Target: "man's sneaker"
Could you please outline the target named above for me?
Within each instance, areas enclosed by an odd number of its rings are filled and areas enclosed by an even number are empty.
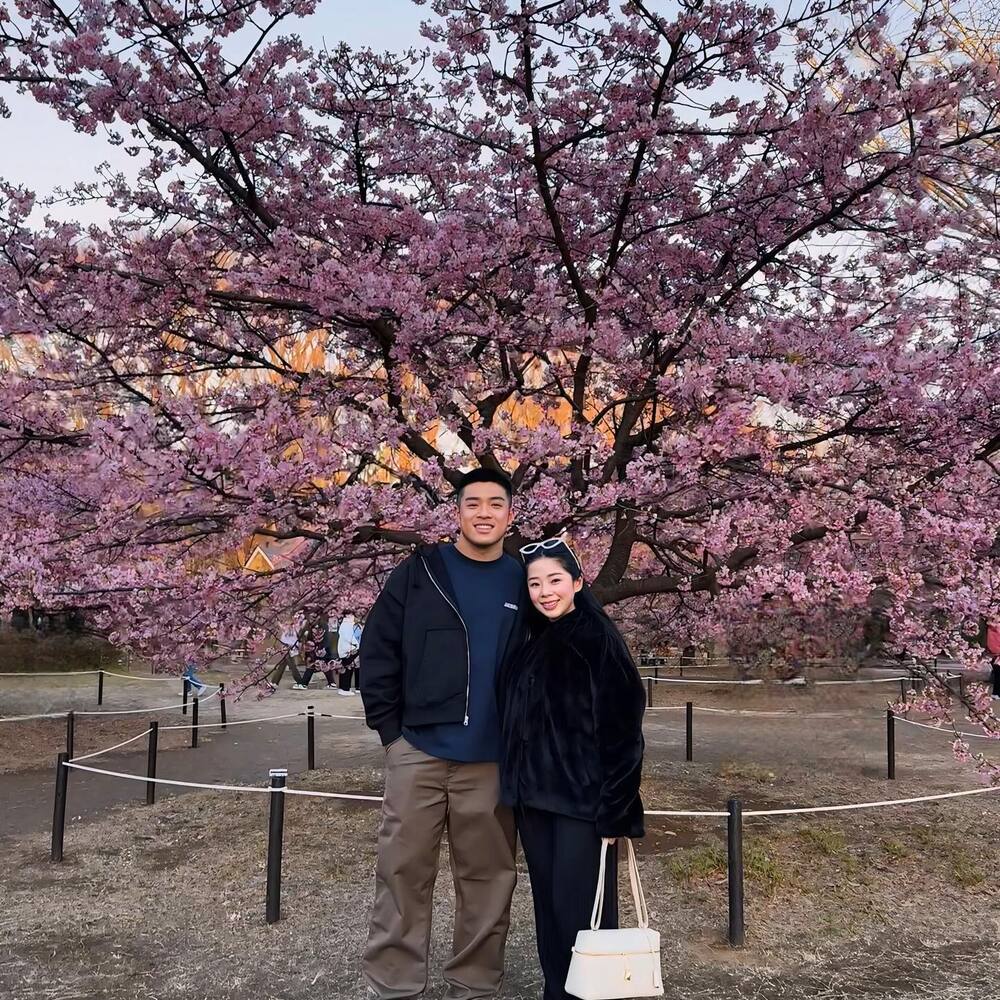
[[[300,683],[296,683],[292,685],[292,690],[307,690],[307,685]]]
[[[339,689],[338,694],[343,697],[352,697],[352,692],[348,690]]]

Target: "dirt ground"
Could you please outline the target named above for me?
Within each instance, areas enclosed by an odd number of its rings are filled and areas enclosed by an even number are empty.
[[[51,864],[47,828],[37,825],[2,840],[6,863],[0,881],[0,995],[15,1000],[279,1000],[356,1000],[365,996],[358,969],[371,893],[378,808],[293,797],[286,803],[283,920],[270,928],[263,922],[267,796],[195,791],[152,806],[112,806],[67,830],[65,862]],[[1000,932],[999,792],[922,806],[746,821],[747,947],[735,952],[725,945],[726,909],[724,821],[711,819],[650,819],[640,861],[653,924],[662,934],[666,995],[677,1000],[804,1000],[814,998],[993,1000],[1000,997],[995,958]],[[975,787],[969,771],[953,761],[942,735],[899,725],[899,780],[884,780],[884,687],[798,691],[712,690],[662,685],[647,716],[646,808],[720,809],[729,794],[739,794],[749,808],[876,800]],[[329,719],[320,739],[321,760],[337,767],[291,777],[293,787],[379,793],[382,753],[372,737]],[[534,948],[528,879],[522,865],[508,951],[507,1000],[539,1000],[541,989]],[[444,993],[438,970],[447,955],[454,898],[445,853],[437,893],[429,1000]],[[252,774],[262,773],[262,743],[245,731],[267,731],[271,753],[288,741],[301,744],[300,724],[246,725],[239,745]],[[672,710],[688,696],[701,708],[727,706],[749,712],[792,711],[794,716],[696,714],[695,762],[683,762],[683,712]],[[236,732],[214,735],[205,748],[172,756],[196,781]],[[274,700],[236,710],[276,715],[301,701],[284,689]],[[32,772],[0,775],[0,800]],[[358,712],[348,699],[331,698],[323,709]]]

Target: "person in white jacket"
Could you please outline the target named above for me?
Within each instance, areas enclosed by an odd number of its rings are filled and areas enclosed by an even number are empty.
[[[362,632],[362,625],[356,621],[353,614],[347,614],[341,622],[338,632],[338,657],[340,661],[339,688],[338,693],[342,696],[351,696],[359,694],[359,671],[356,665]]]

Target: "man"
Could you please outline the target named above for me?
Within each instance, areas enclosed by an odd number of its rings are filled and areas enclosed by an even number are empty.
[[[512,814],[498,804],[499,727],[494,682],[502,658],[521,643],[528,600],[522,566],[503,552],[503,539],[513,520],[511,482],[504,474],[482,469],[464,475],[457,492],[459,538],[456,543],[423,546],[394,570],[369,615],[360,644],[361,688],[368,726],[377,730],[386,749],[385,795],[379,836],[375,901],[363,963],[364,977],[379,1000],[406,1000],[419,996],[427,986],[432,899],[442,833],[447,828],[455,886],[456,908],[452,958],[445,964],[446,1000],[495,997],[501,986],[511,898],[515,883],[515,835]]]
[[[276,690],[282,680],[286,667],[289,668],[295,683],[301,684],[302,676],[298,670],[300,649],[299,642],[299,634],[303,624],[301,619],[297,618],[283,626],[280,636],[280,642],[285,648],[285,653],[273,669],[267,682],[272,690]]]
[[[308,688],[312,678],[317,672],[322,672],[327,680],[327,689],[334,690],[338,689],[337,678],[331,662],[336,659],[336,623],[330,615],[321,611],[315,611],[312,625],[306,628],[304,645],[307,665],[305,670],[293,686],[293,690],[304,690]]]

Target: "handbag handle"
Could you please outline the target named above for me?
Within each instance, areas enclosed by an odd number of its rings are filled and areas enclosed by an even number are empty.
[[[648,929],[648,911],[639,875],[637,861],[633,844],[631,838],[620,838],[627,844],[629,876],[639,929]],[[591,930],[598,930],[602,919],[606,877],[606,861],[609,844],[602,840],[597,887],[591,919]]]

